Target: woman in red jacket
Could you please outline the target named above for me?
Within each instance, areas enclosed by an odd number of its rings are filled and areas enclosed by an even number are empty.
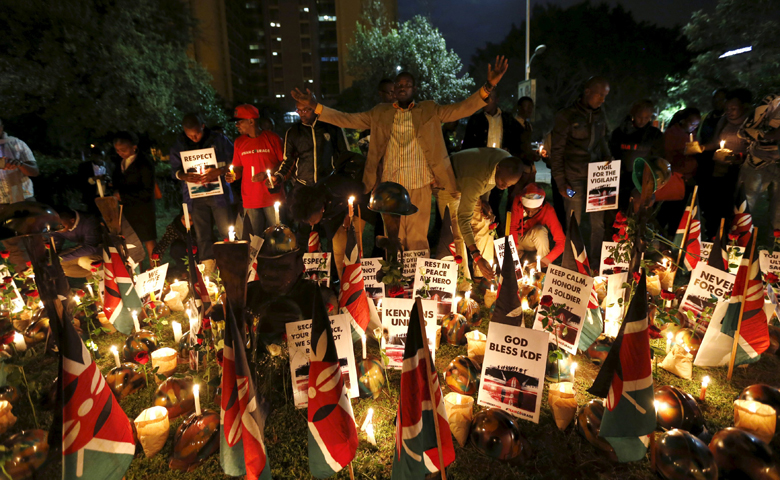
[[[543,268],[545,268],[559,257],[563,252],[565,244],[565,234],[551,204],[545,202],[545,191],[535,183],[530,183],[523,189],[522,194],[515,197],[512,206],[512,215],[510,227],[510,232],[514,237],[518,253],[522,259],[524,254],[535,254],[542,257],[541,262]],[[553,248],[550,250],[549,233],[553,235]]]

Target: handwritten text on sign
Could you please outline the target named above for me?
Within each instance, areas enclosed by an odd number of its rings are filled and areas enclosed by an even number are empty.
[[[586,212],[591,212],[616,209],[618,208],[618,200],[620,177],[620,160],[614,160],[610,162],[597,162],[588,164]]]

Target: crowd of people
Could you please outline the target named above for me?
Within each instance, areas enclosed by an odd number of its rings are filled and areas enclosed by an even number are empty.
[[[233,225],[238,238],[248,238],[247,224],[257,236],[276,223],[275,202],[282,202],[282,219],[294,230],[299,245],[308,245],[319,236],[334,256],[335,272],[343,270],[350,196],[361,213],[352,223],[360,233],[370,223],[378,235],[382,230],[382,218],[367,209],[371,193],[383,181],[402,186],[415,210],[401,217],[398,238],[403,250],[427,250],[434,201],[439,218],[450,215],[457,254],[472,260],[472,272],[465,263],[460,274],[492,280],[495,273],[492,229],[512,232],[519,254],[541,259],[544,268],[559,258],[564,250],[565,228],[572,218],[589,225],[591,265],[597,264],[604,239],[611,239],[615,213],[628,210],[635,188],[632,178],[636,158],[664,158],[671,164],[672,178],[656,196],[660,204],[655,218],[661,230],[673,235],[693,188],[697,184],[706,238],[717,236],[722,218],[728,226],[738,188],[752,210],[771,185],[770,228],[780,229],[780,197],[777,193],[780,131],[780,96],[768,96],[755,105],[750,92],[744,88],[716,89],[707,115],[690,106],[677,112],[662,132],[655,117],[658,108],[652,101],[638,98],[617,127],[609,127],[603,105],[611,92],[608,79],[596,76],[584,81],[579,99],[556,114],[551,132],[537,132],[531,122],[535,105],[530,97],[519,98],[514,112],[501,111],[497,87],[508,66],[503,56],[488,66],[487,82],[464,101],[446,105],[416,98],[417,81],[408,71],[378,83],[378,105],[366,112],[344,113],[322,104],[309,89],[292,91],[300,119],[281,138],[254,105],[237,105],[232,118],[240,135],[232,141],[219,128],[209,128],[196,112],[181,119],[181,133],[169,151],[172,175],[179,183],[188,214],[179,213],[158,241],[155,205],[161,194],[155,182],[154,163],[131,132],[120,132],[113,137],[114,163],[96,147],[78,171],[84,211],[56,206],[65,228],[52,236],[67,276],[77,278],[90,276],[89,264],[102,256],[99,213],[94,200],[98,195],[114,195],[122,204],[122,229],[132,260],[140,265],[146,255],[153,260],[170,250],[172,274],[183,275],[187,227],[193,228],[197,256],[208,274],[215,266],[212,244],[227,237]],[[4,132],[0,122],[0,203],[35,201],[31,178],[39,174],[33,154],[23,141]],[[618,210],[585,213],[588,164],[621,160]],[[212,148],[217,159],[205,168],[185,168],[187,152]],[[551,173],[550,199],[543,185],[536,183],[537,162],[545,162]],[[4,242],[14,264],[26,262],[24,251],[11,239]],[[361,131],[354,151],[343,129]],[[460,119],[468,119],[461,141],[457,126]]]

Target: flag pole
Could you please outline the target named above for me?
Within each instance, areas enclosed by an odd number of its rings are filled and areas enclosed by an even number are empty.
[[[718,239],[720,240],[722,237],[725,221],[725,218],[722,218],[720,224],[720,226],[718,234]],[[722,249],[722,246],[721,247]]]
[[[349,474],[350,476],[350,480],[354,480],[354,473],[352,463],[351,461],[348,465]]]
[[[685,229],[683,233],[683,238],[678,253],[677,262],[678,270],[685,249],[685,245],[687,241],[691,222],[694,211],[694,207],[696,200],[698,186],[697,184],[694,188],[691,199],[689,214],[687,220]],[[676,275],[676,270],[675,271],[675,277]]]
[[[358,240],[360,258],[362,259],[364,254],[363,249],[362,235],[363,233],[363,225],[360,205],[357,205],[358,217],[359,220],[358,225],[358,229],[359,231],[357,235],[357,242]]]
[[[421,333],[423,341],[424,355],[428,376],[427,385],[433,407],[434,426],[435,430],[438,456],[441,476],[442,480],[447,480],[443,458],[443,454],[441,442],[441,436],[439,426],[438,406],[435,399],[434,391],[430,376],[432,371],[437,375],[437,372],[433,371],[430,354],[428,350],[428,343],[422,304],[420,297],[417,297],[416,302]]]
[[[757,234],[757,228],[753,227],[753,236],[747,271],[746,271],[739,314],[737,328],[734,337],[734,339],[729,364],[727,380],[731,381],[740,334],[741,325],[743,318],[745,306],[747,300],[746,296],[748,291],[749,277],[752,266]]]

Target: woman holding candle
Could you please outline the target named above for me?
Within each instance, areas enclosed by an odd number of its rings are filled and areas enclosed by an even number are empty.
[[[252,105],[245,104],[237,106],[234,112],[236,127],[241,134],[235,141],[233,159],[233,173],[226,174],[226,180],[231,183],[242,178],[245,167],[252,173],[241,182],[241,190],[244,215],[249,217],[254,234],[259,235],[275,223],[273,206],[276,201],[284,201],[285,195],[280,183],[271,188],[267,180],[266,170],[275,170],[281,164],[283,157],[282,140],[275,132],[262,130],[259,125],[259,111]],[[243,236],[241,221],[236,225],[239,236]]]

